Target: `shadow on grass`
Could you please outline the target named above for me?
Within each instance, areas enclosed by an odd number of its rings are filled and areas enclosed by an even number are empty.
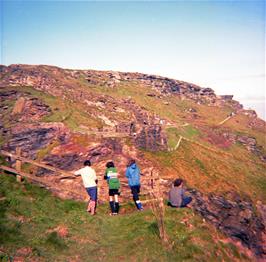
[[[45,241],[45,245],[46,244],[52,247],[57,250],[63,250],[68,248],[68,247],[65,243],[63,239],[57,234],[58,233],[54,231],[50,233],[47,237]]]

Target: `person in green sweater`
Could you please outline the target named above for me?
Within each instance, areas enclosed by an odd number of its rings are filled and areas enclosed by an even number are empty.
[[[113,162],[111,161],[106,163],[106,171],[104,177],[107,181],[109,189],[109,201],[111,212],[110,216],[111,215],[117,215],[119,212],[119,202],[118,198],[119,194],[120,182],[118,178],[118,173],[116,168]]]

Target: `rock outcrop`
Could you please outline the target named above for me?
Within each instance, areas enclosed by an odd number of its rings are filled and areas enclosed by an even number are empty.
[[[214,92],[211,88],[203,88],[193,84],[160,76],[137,73],[126,73],[110,71],[82,70],[66,70],[56,67],[47,66],[13,65],[7,66],[1,66],[0,71],[1,75],[3,76],[0,82],[0,86],[11,85],[35,86],[36,89],[44,91],[55,96],[65,97],[67,92],[72,94],[72,99],[74,99],[76,95],[73,95],[74,90],[70,82],[77,84],[79,79],[85,79],[90,85],[97,86],[107,86],[111,88],[117,86],[123,81],[136,81],[151,87],[163,96],[171,94],[173,95],[177,95],[197,101],[199,103],[213,105],[219,105],[230,100],[231,104],[238,110],[243,107],[236,101],[232,100],[231,96],[216,96]],[[51,73],[55,76],[56,77],[51,77]]]
[[[76,70],[67,70],[56,67],[44,66],[12,65],[8,66],[0,66],[0,134],[4,141],[3,149],[14,153],[17,147],[21,147],[25,157],[34,159],[44,151],[43,161],[52,166],[69,171],[82,167],[84,160],[90,158],[101,178],[107,161],[114,160],[121,175],[121,180],[126,186],[126,180],[124,174],[127,161],[131,158],[136,158],[143,168],[144,175],[148,176],[153,164],[146,159],[139,149],[154,151],[161,151],[167,149],[166,129],[171,126],[177,130],[173,135],[173,141],[179,134],[192,135],[190,130],[183,127],[198,124],[202,139],[218,147],[225,149],[235,144],[240,144],[242,149],[251,152],[266,161],[265,150],[260,144],[260,138],[256,138],[256,132],[243,131],[239,132],[219,126],[214,126],[204,119],[208,115],[205,111],[214,107],[226,107],[221,115],[225,115],[229,113],[228,117],[236,117],[241,114],[241,118],[245,119],[246,126],[253,131],[265,132],[265,122],[258,120],[255,112],[251,110],[243,110],[241,104],[234,100],[232,95],[217,96],[211,88],[203,88],[190,83],[159,76],[137,73],[126,73],[110,71]],[[226,197],[213,194],[205,195],[195,190],[190,190],[194,200],[194,210],[207,220],[229,236],[240,241],[259,257],[265,257],[265,226],[266,208],[261,202],[255,207],[249,199],[243,199],[237,194]],[[41,176],[50,182],[49,189],[64,198],[72,198],[85,200],[87,196],[80,179],[63,179],[58,182],[54,173],[39,169],[36,175]],[[84,115],[79,116],[83,121],[76,125],[71,131],[62,123],[44,123],[44,117],[54,113],[54,107],[46,105],[40,94],[38,98],[33,95],[38,90],[45,94],[52,95],[54,100],[67,104],[70,112],[62,121],[67,124],[67,117],[80,109]],[[130,96],[132,91],[122,90],[125,94],[118,93],[117,97],[112,96],[109,92],[122,91],[118,88],[125,88],[130,82],[135,84],[131,86],[146,90],[144,99]],[[154,105],[146,105],[146,101],[162,104],[162,111],[166,108],[181,114],[162,119],[165,114],[157,115],[159,110],[154,110]],[[106,201],[108,192],[106,182],[101,179],[98,186],[102,191],[100,195],[101,201]],[[125,186],[122,191],[123,201],[131,196],[129,189]],[[162,187],[163,192],[168,192],[169,184],[166,180]],[[142,189],[148,191],[150,187],[149,182],[143,182]],[[32,93],[24,91],[27,85],[35,89]],[[98,122],[94,126],[86,125],[87,120]],[[81,106],[72,110],[72,104]],[[138,99],[143,100],[138,105]],[[190,150],[188,145],[185,150]],[[174,121],[175,116],[179,119]],[[173,172],[173,176],[178,174]]]
[[[252,250],[257,257],[266,258],[266,248],[265,244],[266,234],[266,220],[262,218],[262,214],[257,214],[254,207],[250,201],[244,200],[237,194],[230,194],[229,200],[222,196],[218,196],[213,194],[206,196],[194,190],[189,190],[194,199],[193,208],[203,217],[229,236],[236,240],[240,240],[242,244]]]
[[[136,141],[136,145],[140,148],[141,148],[152,151],[156,151],[163,150],[167,149],[167,143],[166,138],[162,133],[161,126],[159,125],[148,125],[150,126],[143,127],[143,128],[139,134],[137,134],[135,141]]]
[[[242,145],[249,151],[253,153],[259,157],[262,161],[266,162],[266,155],[262,147],[257,144],[256,138],[251,136],[245,135],[238,135],[226,132],[222,134],[222,136],[232,143],[237,144],[235,143],[239,143]]]
[[[43,123],[39,124],[29,124],[16,126],[10,129],[9,138],[8,142],[3,146],[3,149],[11,152],[15,152],[17,147],[20,147],[24,153],[24,156],[32,159],[36,159],[36,155],[39,150],[48,146],[51,142],[55,140],[60,140],[58,141],[63,142],[66,140],[69,133],[68,129],[61,123]]]

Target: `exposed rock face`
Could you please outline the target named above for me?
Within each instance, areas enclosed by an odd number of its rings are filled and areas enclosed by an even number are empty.
[[[221,95],[221,97],[220,95],[221,99],[231,101],[233,99],[233,95]]]
[[[141,148],[143,148],[147,150],[154,151],[162,150],[166,149],[167,144],[166,139],[162,133],[161,126],[159,125],[153,125],[145,127],[141,130],[141,131],[137,136],[135,142],[136,140],[136,145]]]
[[[41,66],[19,65],[9,65],[11,66],[1,68],[1,72],[4,77],[0,81],[1,86],[9,86],[16,85],[29,86],[33,86],[39,90],[43,90],[55,96],[63,96],[63,90],[60,88],[52,88],[56,86],[61,86],[65,84],[55,78],[51,77],[48,72],[52,70],[56,74],[65,71],[57,67]],[[69,86],[65,85],[65,89],[70,88]]]
[[[180,87],[179,85],[180,83],[172,79],[169,79],[169,78],[152,75],[138,74],[138,77],[137,75],[136,80],[140,80],[144,83],[148,85],[151,85],[161,92],[162,94],[171,93],[179,93],[180,91]],[[130,79],[129,74],[126,74],[128,80]]]
[[[244,110],[244,114],[252,118],[256,118],[257,116],[256,112],[253,110]]]
[[[43,116],[48,115],[51,111],[51,109],[39,99],[30,97],[27,93],[20,92],[13,90],[0,90],[0,103],[8,101],[15,101],[14,107],[12,108],[11,117],[14,121],[14,118],[19,121],[25,122],[29,121],[33,122],[40,121]],[[3,106],[1,103],[0,108],[0,115],[2,115],[6,113],[5,111],[11,106]]]
[[[45,104],[43,102],[36,98],[31,98],[26,100],[24,108],[23,113],[20,118],[20,121],[30,121],[28,120],[35,122],[40,121],[42,118],[50,113],[51,113],[51,109]]]
[[[134,122],[128,123],[120,122],[122,123],[118,123],[118,125],[116,127],[116,132],[126,133],[131,134],[135,132],[136,131],[135,128],[135,124]]]
[[[14,106],[13,110],[11,114],[13,115],[17,114],[21,114],[23,112],[25,105],[25,99],[24,97],[20,97],[16,102]]]
[[[110,88],[119,87],[123,82],[130,81],[136,82],[141,87],[151,87],[147,95],[149,100],[166,98],[171,95],[184,99],[191,99],[198,104],[222,106],[226,105],[232,107],[233,112],[241,112],[250,118],[249,127],[254,128],[260,125],[261,130],[265,130],[265,122],[259,122],[254,111],[242,110],[242,105],[233,100],[233,96],[216,96],[213,90],[209,88],[202,88],[196,85],[164,77],[137,73],[108,72],[87,70],[66,70],[55,67],[40,66],[12,65],[10,66],[0,66],[1,79],[0,86],[31,86],[43,92],[60,98],[64,100],[81,104],[85,113],[102,121],[102,127],[91,127],[90,131],[95,131],[128,133],[137,147],[153,151],[166,149],[166,139],[162,129],[164,120],[150,112],[144,106],[140,106],[132,99],[115,99],[107,94],[94,93],[81,86],[81,80],[89,84],[87,88],[101,87]],[[5,134],[9,141],[4,145],[4,149],[14,152],[16,147],[21,147],[26,157],[35,158],[37,152],[55,140],[59,141],[59,146],[47,154],[43,161],[53,166],[65,170],[74,170],[83,166],[83,161],[89,158],[100,172],[104,171],[106,161],[115,159],[119,172],[123,175],[127,160],[131,157],[142,160],[134,146],[123,145],[119,139],[100,139],[89,144],[78,145],[69,139],[69,131],[60,123],[27,124],[27,122],[38,122],[46,115],[50,113],[50,108],[39,100],[21,92],[0,89],[0,133]],[[265,256],[265,248],[262,244],[265,239],[265,207],[261,204],[256,207],[262,213],[261,217],[255,213],[253,205],[248,201],[242,199],[238,196],[233,196],[230,201],[224,197],[212,195],[207,196],[195,191],[191,191],[195,200],[194,209],[205,218],[231,237],[239,240],[261,257]],[[250,151],[256,154],[266,161],[263,149],[258,146],[256,139],[248,135],[237,135],[220,130],[216,132],[206,127],[208,141],[218,146],[225,148],[235,143],[240,143]],[[61,189],[52,186],[52,190],[61,195],[66,195],[65,188],[76,189],[75,198],[82,195],[81,199],[86,199],[87,196],[80,181],[66,180],[61,180]],[[12,128],[6,128],[2,116],[11,111],[8,103],[1,103],[7,100],[21,100],[22,96],[23,102],[15,111],[10,121]],[[201,117],[200,110],[191,107],[185,112],[193,118]],[[104,192],[99,196],[107,199],[107,188],[104,180]],[[131,196],[130,192],[123,189],[123,199]],[[40,169],[38,175],[46,176],[48,172]],[[48,174],[47,179],[53,182],[54,176]],[[143,189],[149,190],[149,185],[143,183]],[[160,101],[166,105],[171,104],[166,100]],[[142,162],[143,166],[150,166]],[[121,117],[117,118],[120,113]]]
[[[32,86],[38,90],[41,90],[55,96],[59,96],[64,99],[68,99],[75,102],[77,99],[81,100],[94,101],[93,97],[89,97],[89,95],[82,92],[77,96],[71,82],[78,86],[78,80],[82,78],[87,80],[90,85],[101,86],[106,86],[111,88],[117,85],[122,81],[137,81],[145,85],[151,86],[155,90],[160,93],[159,97],[171,94],[175,94],[180,96],[183,98],[188,98],[194,100],[199,104],[222,106],[229,102],[235,111],[241,111],[251,117],[256,118],[256,113],[248,110],[243,110],[243,106],[239,102],[232,100],[233,96],[228,95],[220,96],[216,96],[214,92],[211,88],[203,88],[193,84],[160,76],[137,73],[126,73],[110,71],[82,70],[67,70],[52,66],[47,66],[43,65],[39,66],[24,65],[14,64],[16,65],[5,66],[1,66],[0,71],[1,77],[0,86],[13,86],[17,85]]]
[[[194,201],[193,208],[207,220],[229,236],[237,240],[240,240],[242,244],[246,246],[253,251],[256,256],[266,258],[266,247],[265,243],[266,229],[265,231],[266,222],[263,218],[255,213],[253,205],[248,201],[243,200],[240,196],[236,195],[232,196],[233,200],[228,200],[221,196],[211,195],[205,196],[194,190],[189,191],[193,195]]]
[[[34,158],[36,157],[36,153],[39,149],[47,147],[48,144],[54,140],[57,139],[62,142],[66,140],[68,133],[68,131],[62,123],[44,123],[36,125],[22,125],[11,128],[10,133],[10,138],[7,144],[3,146],[4,149],[11,152],[15,152],[16,148],[20,146],[26,157]]]
[[[32,122],[36,122],[42,120],[40,119],[51,112],[51,109],[41,101],[39,99],[35,98],[30,98],[20,97],[17,101],[12,112],[12,115],[14,115],[18,116],[18,120],[24,122],[30,121]]]
[[[264,152],[262,147],[257,145],[257,143],[256,138],[250,136],[244,135],[237,135],[227,132],[226,132],[222,134],[222,136],[232,143],[237,143],[237,142],[241,144],[247,148],[247,150],[255,154],[259,157],[262,159],[260,160],[266,161],[266,156]]]
[[[93,85],[113,87],[120,83],[122,81],[137,81],[149,86],[158,91],[162,95],[174,94],[189,98],[201,103],[213,105],[215,104],[219,105],[224,101],[231,100],[226,96],[217,97],[212,89],[208,88],[202,88],[193,84],[160,76],[137,73],[126,73],[110,71],[77,70],[65,70],[57,67],[21,65],[11,65],[7,67],[1,66],[0,72],[3,76],[0,85],[19,85],[34,86],[36,89],[44,91],[55,96],[62,96],[60,97],[70,96],[75,100],[74,90],[72,86],[65,80],[76,81],[81,78],[86,79],[89,84]],[[239,102],[234,105],[239,109]],[[50,73],[51,73],[56,77],[51,77]],[[231,102],[237,102],[232,100]]]
[[[114,154],[122,154],[122,146],[118,139],[105,139],[100,143],[92,147],[73,147],[69,144],[60,145],[44,158],[44,161],[50,165],[61,169],[70,171],[75,169],[80,168],[85,160],[90,159],[92,164],[97,163],[104,160],[109,157],[111,158]],[[49,173],[42,169],[39,174]]]

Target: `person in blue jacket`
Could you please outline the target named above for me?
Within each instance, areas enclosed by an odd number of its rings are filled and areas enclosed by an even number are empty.
[[[131,189],[131,192],[133,196],[133,199],[135,203],[138,210],[143,210],[143,207],[141,201],[139,200],[140,186],[141,188],[140,181],[140,170],[137,165],[135,160],[133,159],[131,160],[130,160],[127,166],[126,172],[126,176],[128,180],[128,184]]]

